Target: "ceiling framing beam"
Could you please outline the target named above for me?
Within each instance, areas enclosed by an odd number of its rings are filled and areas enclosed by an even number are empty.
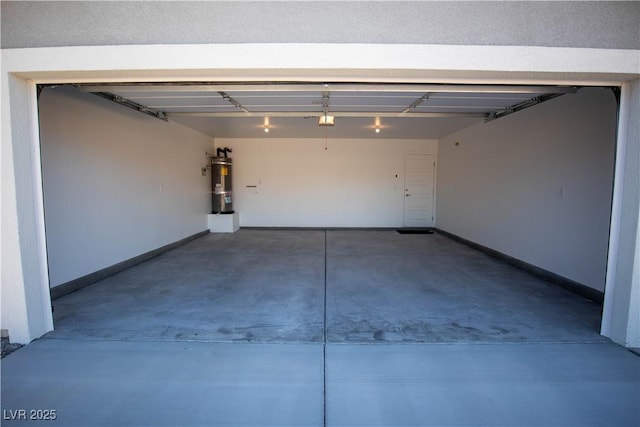
[[[487,119],[487,113],[464,113],[442,112],[417,112],[413,113],[383,112],[331,112],[330,115],[337,117],[384,117],[419,118],[470,118]],[[325,115],[325,112],[314,112],[214,112],[181,112],[167,113],[168,118],[191,117],[209,117],[232,118],[261,117],[269,116],[270,117],[320,117]]]
[[[267,91],[264,84],[251,84],[231,85],[209,84],[205,85],[193,84],[139,84],[113,86],[97,85],[75,85],[82,90],[107,99],[129,108],[165,121],[170,117],[239,117],[319,117],[329,115],[330,91],[395,92],[405,90],[415,93],[419,88],[422,95],[410,105],[399,112],[356,111],[352,112],[331,112],[332,117],[386,117],[419,118],[474,118],[483,119],[488,122],[527,108],[568,93],[576,93],[577,87],[531,86],[469,85],[436,85],[380,84],[324,84],[320,85],[296,84],[270,84],[265,86],[274,90],[280,90],[285,88],[297,91],[320,90],[322,94],[322,112],[313,111],[255,112],[249,110],[226,92],[220,89],[227,87],[237,91],[242,88],[248,91],[252,90]],[[116,93],[126,92],[132,88],[137,92],[158,92],[183,93],[193,90],[200,91],[205,90],[214,92],[235,107],[236,111],[218,112],[176,112],[170,113],[140,104]],[[447,112],[416,112],[415,109],[434,94],[443,92],[474,93],[514,93],[521,94],[530,93],[536,96],[505,108],[477,113]]]
[[[268,91],[291,92],[303,91],[334,92],[398,92],[421,93],[470,93],[531,94],[551,93],[560,94],[577,92],[577,88],[572,86],[542,86],[520,85],[475,85],[453,84],[408,84],[328,83],[324,84],[292,83],[287,84],[269,83],[242,83],[238,84],[220,83],[191,84],[187,83],[170,83],[166,84],[148,83],[123,84],[79,84],[75,85],[81,90],[89,92],[121,92],[134,91],[139,93],[150,92],[176,92],[180,93],[197,92],[263,92]]]

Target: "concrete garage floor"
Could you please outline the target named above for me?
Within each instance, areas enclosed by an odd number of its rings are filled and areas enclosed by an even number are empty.
[[[640,426],[640,357],[598,335],[600,306],[440,235],[402,235],[390,230],[244,230],[230,235],[209,235],[54,302],[56,331],[2,360],[3,423],[18,424],[23,421],[6,419],[18,409],[56,409],[57,419],[50,424],[76,426],[113,425],[151,426],[276,425],[352,426],[397,425],[509,425]]]
[[[235,234],[211,234],[87,288],[54,301],[56,330],[50,338],[84,338],[130,340],[184,340],[238,342],[323,342],[325,307],[325,274],[326,278],[326,329],[328,342],[582,342],[607,341],[599,335],[600,306],[440,235],[403,235],[391,230],[316,230],[243,230]]]

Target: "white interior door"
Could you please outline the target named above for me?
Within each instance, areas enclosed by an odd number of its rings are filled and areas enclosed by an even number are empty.
[[[430,154],[408,154],[405,158],[405,177],[404,212],[404,225],[407,227],[429,227],[433,226],[434,218],[434,156]]]

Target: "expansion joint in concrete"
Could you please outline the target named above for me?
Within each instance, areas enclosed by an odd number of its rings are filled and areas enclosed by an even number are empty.
[[[324,274],[323,297],[323,369],[323,426],[327,427],[327,392],[326,357],[327,335],[327,231],[325,228],[324,233]]]

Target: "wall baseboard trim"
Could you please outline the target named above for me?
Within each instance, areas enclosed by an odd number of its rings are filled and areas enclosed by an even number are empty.
[[[530,273],[543,279],[602,305],[604,301],[604,293],[582,284],[531,264],[464,238],[454,234],[438,228],[433,228],[436,232],[484,253]]]
[[[308,231],[346,231],[350,230],[363,231],[382,231],[395,230],[402,227],[326,227],[322,226],[318,227],[290,226],[242,226],[241,229],[244,230],[273,230]]]
[[[131,267],[141,263],[176,248],[205,235],[209,234],[209,230],[205,230],[177,241],[118,263],[97,271],[54,287],[50,289],[51,299],[53,300],[81,289]]]

